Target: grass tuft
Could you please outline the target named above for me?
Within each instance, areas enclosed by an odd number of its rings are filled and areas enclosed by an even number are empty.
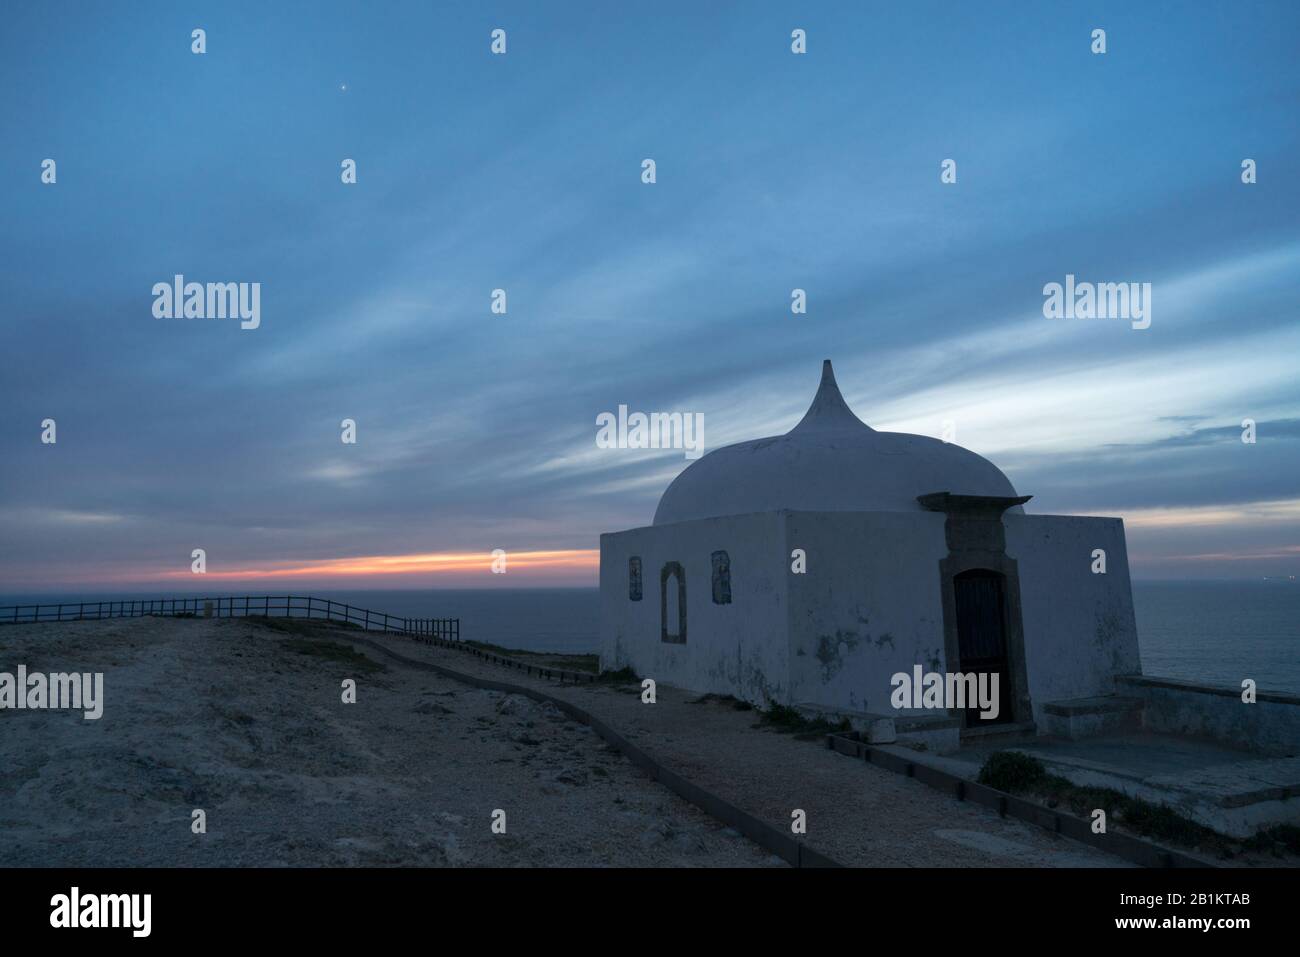
[[[796,709],[774,702],[767,710],[759,709],[759,721],[756,727],[764,727],[779,732],[811,737],[816,737],[830,732],[847,731],[852,727],[847,717],[837,722],[831,722],[823,718],[808,719]]]
[[[1019,752],[1001,751],[991,754],[981,768],[977,779],[978,783],[1013,794],[1028,792],[1037,788],[1048,776],[1044,765],[1036,758]]]
[[[725,695],[713,693],[707,693],[688,702],[692,704],[717,703],[731,706],[736,711],[749,711],[754,710],[754,706],[749,702],[736,698],[731,695]]]
[[[992,753],[982,767],[977,779],[979,783],[1013,794],[1044,798],[1049,808],[1063,804],[1076,814],[1088,818],[1095,809],[1104,809],[1108,822],[1117,822],[1141,836],[1193,848],[1200,847],[1223,853],[1230,848],[1227,839],[1168,806],[1134,798],[1113,789],[1079,786],[1062,777],[1049,774],[1041,761],[1032,756],[1013,751]]]
[[[268,629],[286,634],[303,636],[320,634],[324,630],[343,628],[354,630],[363,630],[360,625],[330,619],[299,617],[276,617],[257,615],[249,615],[242,619],[230,619],[250,621]]]
[[[286,649],[299,653],[347,665],[353,672],[369,674],[388,670],[385,665],[352,648],[331,641],[304,639],[299,638],[286,641],[282,644]]]
[[[599,673],[598,680],[602,682],[616,683],[639,682],[639,677],[629,665],[621,669],[605,671]]]
[[[1246,842],[1244,846],[1249,850],[1272,851],[1274,855],[1280,857],[1286,854],[1300,855],[1300,827],[1288,824],[1281,824],[1265,829]]]

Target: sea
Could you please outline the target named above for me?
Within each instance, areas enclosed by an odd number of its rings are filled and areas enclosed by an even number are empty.
[[[1257,581],[1134,581],[1133,590],[1143,672],[1148,675],[1239,687],[1243,677],[1253,678],[1260,689],[1300,694],[1300,583]],[[311,595],[397,616],[460,618],[462,639],[489,642],[512,649],[566,653],[592,653],[598,650],[599,608],[598,590],[589,588],[546,589],[401,590],[312,590]],[[160,597],[159,593],[0,596],[0,605],[35,602],[116,600]],[[223,593],[210,591],[205,597],[218,597]],[[185,593],[170,593],[165,597],[185,597]]]

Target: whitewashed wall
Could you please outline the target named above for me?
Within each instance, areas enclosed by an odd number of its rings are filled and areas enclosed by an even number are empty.
[[[890,705],[891,676],[921,663],[928,671],[945,669],[939,562],[947,554],[942,513],[919,512],[785,512],[788,549],[804,548],[808,555],[808,571],[802,575],[790,575],[790,655],[794,703],[881,714],[899,714]]]
[[[630,665],[638,675],[687,689],[734,695],[761,705],[789,700],[788,622],[786,563],[782,562],[784,527],[778,513],[760,513],[641,528],[601,536],[601,669],[616,670]],[[687,641],[683,644],[661,642],[660,575],[664,564],[676,560],[685,570],[687,589]],[[711,553],[726,549],[730,558],[732,603],[722,605],[713,604]],[[638,554],[642,560],[643,599],[635,603],[628,598],[628,558]]]
[[[1027,673],[1036,721],[1043,725],[1042,706],[1048,701],[1115,693],[1115,675],[1136,674],[1141,670],[1123,523],[1121,519],[1039,515],[1005,515],[1007,554],[1018,562],[1022,603]],[[1107,574],[1092,574],[1093,549],[1106,550]]]

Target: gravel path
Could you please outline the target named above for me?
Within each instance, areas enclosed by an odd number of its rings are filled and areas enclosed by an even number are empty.
[[[602,719],[670,769],[779,828],[790,828],[792,810],[801,809],[807,814],[807,842],[845,865],[885,867],[1131,866],[1123,860],[975,805],[957,801],[911,779],[833,753],[820,744],[756,727],[757,717],[753,711],[738,711],[730,703],[659,685],[656,704],[642,704],[639,685],[564,685],[485,662],[465,653],[397,638],[380,639],[399,654],[497,680],[535,687],[577,704]],[[354,646],[383,661],[387,657],[358,642]]]
[[[349,866],[353,865],[620,866],[785,866],[779,860],[655,783],[585,727],[524,696],[483,691],[398,664],[360,645],[370,658],[330,639],[347,633],[338,629],[284,631],[253,620],[138,619],[0,627],[0,672],[104,671],[104,715],[99,721],[85,721],[80,712],[0,710],[0,866]],[[357,704],[342,704],[340,683],[345,677],[357,680]],[[207,834],[191,833],[191,811],[206,810]],[[491,833],[493,810],[506,811],[506,834]]]

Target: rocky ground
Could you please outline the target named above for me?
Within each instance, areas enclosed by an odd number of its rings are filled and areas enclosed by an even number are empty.
[[[649,779],[584,726],[523,696],[484,691],[399,665],[337,640],[336,631],[274,621],[145,618],[0,627],[0,670],[104,672],[104,717],[86,721],[79,712],[0,710],[0,866],[349,866],[353,865],[482,866],[784,866],[782,862]],[[341,703],[342,680],[357,681],[356,704]],[[191,833],[193,810],[206,811],[207,833]],[[505,811],[506,833],[492,833],[493,813]]]

